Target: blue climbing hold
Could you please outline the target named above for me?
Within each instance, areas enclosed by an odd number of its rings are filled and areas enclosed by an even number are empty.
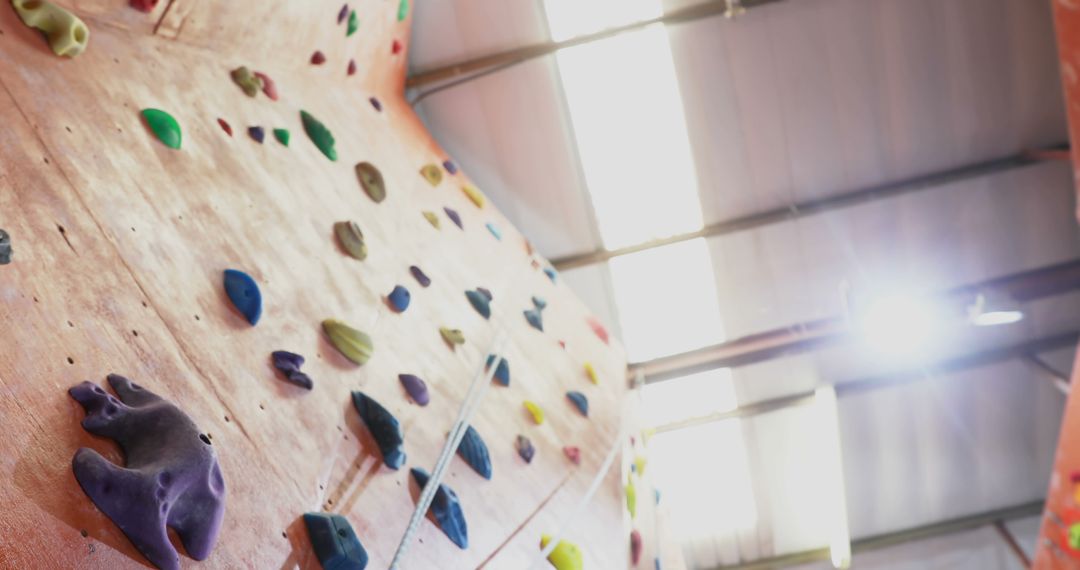
[[[516,442],[516,446],[519,455],[526,463],[530,463],[535,456],[536,450],[531,441],[526,436],[518,434]]]
[[[489,231],[497,240],[502,241],[502,236],[501,232],[493,223],[489,222],[485,225]]]
[[[588,417],[589,407],[588,401],[586,397],[583,393],[575,391],[568,391],[566,395],[569,400],[576,406],[583,416]]]
[[[410,272],[412,275],[421,286],[427,288],[431,283],[430,278],[417,266],[410,266]]]
[[[404,312],[409,306],[411,298],[410,292],[403,286],[397,285],[388,296],[388,299],[390,303],[397,312]]]
[[[489,298],[479,291],[467,290],[465,295],[472,306],[484,319],[489,319],[491,314],[490,303]]]
[[[454,175],[456,174],[458,170],[456,164],[452,160],[448,159],[443,162],[444,167],[449,174]]]
[[[377,402],[360,391],[352,391],[352,398],[354,406],[378,445],[383,456],[383,460],[387,467],[396,470],[405,463],[406,455],[403,450],[403,433],[399,422],[393,415]]]
[[[248,128],[248,133],[251,138],[257,142],[261,144],[264,142],[265,136],[265,132],[264,127],[254,126]]]
[[[364,570],[368,562],[368,555],[347,519],[339,515],[312,512],[302,515],[316,556],[323,568],[329,570]]]
[[[557,273],[555,269],[551,267],[544,267],[543,271],[554,284],[556,281]]]
[[[463,230],[463,224],[459,214],[454,210],[448,207],[444,207],[444,211],[446,214],[456,226]]]
[[[430,509],[444,534],[459,548],[464,549],[468,548],[467,524],[456,493],[445,484],[440,484],[431,504]],[[419,468],[412,468],[410,472],[421,490],[425,487],[430,478],[427,472]]]
[[[262,310],[261,294],[258,285],[249,275],[241,271],[230,269],[224,271],[224,286],[226,294],[234,306],[245,318],[252,325],[256,325],[261,316]]]
[[[508,360],[501,358],[495,370],[493,378],[499,383],[504,386],[509,386],[510,382],[510,374]],[[496,359],[496,355],[493,354],[488,356],[486,363],[485,369],[489,369]]]
[[[541,297],[533,296],[532,301],[537,310],[542,310],[546,308],[547,304],[546,300]]]
[[[478,473],[486,479],[490,480],[492,476],[492,466],[488,450],[485,443],[473,427],[470,425],[467,429],[457,449],[457,454],[462,457],[464,461]]]
[[[531,326],[542,332],[543,328],[542,318],[540,310],[535,309],[524,310],[524,317]]]
[[[661,497],[661,493],[659,489],[654,488],[655,504],[659,505]]]

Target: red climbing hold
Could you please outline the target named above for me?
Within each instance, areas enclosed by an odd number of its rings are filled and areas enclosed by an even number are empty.
[[[130,0],[129,5],[133,8],[143,12],[150,13],[156,6],[159,0]]]
[[[274,101],[278,101],[278,93],[275,82],[267,75],[261,72],[255,71],[253,74],[261,80],[263,84],[263,93],[269,98]]]
[[[609,344],[609,336],[604,326],[595,317],[587,317],[587,322],[592,329],[596,336],[606,344]]]
[[[325,56],[322,52],[317,50],[313,53],[309,62],[315,65],[319,65],[323,64],[326,60]]]
[[[357,66],[354,59],[350,59],[348,64],[347,71],[347,75],[351,76],[355,74],[357,70]]]
[[[392,53],[396,55],[397,54],[399,54],[402,50],[402,44],[396,39],[394,39],[392,45]]]
[[[227,135],[231,137],[233,136],[233,132],[231,127],[229,123],[222,118],[218,118],[217,121],[220,126]]]

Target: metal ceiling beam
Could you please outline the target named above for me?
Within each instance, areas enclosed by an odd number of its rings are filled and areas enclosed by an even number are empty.
[[[695,350],[629,365],[627,377],[632,378],[639,369],[649,383],[662,381],[708,370],[742,366],[762,362],[783,356],[798,354],[847,341],[851,337],[852,327],[844,317],[835,317],[771,330]],[[967,303],[979,292],[995,291],[1023,302],[1080,289],[1080,259],[1056,265],[1009,275],[963,286],[942,293],[940,297],[947,303]]]
[[[1080,339],[1080,330],[1069,332],[951,358],[927,364],[918,368],[869,377],[835,384],[837,398],[917,381],[934,374],[948,374],[1015,359],[1025,360],[1038,353],[1076,346]],[[688,428],[733,418],[744,418],[812,403],[816,397],[814,391],[806,391],[741,406],[731,410],[694,417],[654,427],[657,433]]]
[[[935,538],[966,531],[974,530],[994,523],[1041,515],[1044,507],[1044,501],[1040,500],[939,522],[853,540],[851,546],[853,554],[862,553],[920,540]],[[791,554],[761,559],[751,562],[717,567],[713,570],[763,570],[780,568],[826,560],[830,559],[829,548],[823,548]]]
[[[552,265],[561,271],[608,261],[612,258],[698,238],[724,235],[754,229],[773,224],[790,221],[839,209],[848,208],[879,200],[932,189],[942,188],[952,183],[1009,171],[1045,161],[1056,160],[1056,152],[1068,147],[1067,143],[1028,151],[1004,157],[931,173],[916,177],[841,193],[829,197],[712,223],[699,230],[611,250],[601,249],[554,259]]]
[[[725,0],[710,0],[700,3],[673,10],[658,17],[608,29],[558,42],[546,42],[534,44],[414,73],[406,79],[406,88],[413,88],[449,80],[467,75],[480,74],[490,69],[507,67],[551,54],[559,50],[605,39],[624,33],[638,30],[656,24],[673,24],[682,23],[725,14],[729,3]],[[779,1],[781,0],[742,0],[741,5],[745,8],[751,8]]]

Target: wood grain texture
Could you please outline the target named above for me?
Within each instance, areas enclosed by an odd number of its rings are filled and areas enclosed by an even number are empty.
[[[417,171],[445,157],[401,97],[405,55],[390,55],[392,38],[407,39],[407,23],[396,22],[397,2],[360,2],[361,30],[348,40],[335,21],[339,5],[327,2],[202,2],[174,0],[143,16],[114,1],[72,3],[93,29],[88,52],[72,61],[57,59],[5,4],[0,10],[0,225],[12,235],[16,261],[0,269],[4,356],[0,358],[0,422],[8,436],[0,445],[0,567],[136,567],[147,563],[80,491],[69,464],[77,447],[90,446],[120,462],[119,448],[80,429],[83,412],[65,390],[80,381],[120,372],[176,403],[213,437],[228,487],[226,518],[217,548],[202,565],[182,556],[186,568],[287,568],[316,566],[299,515],[319,508],[347,515],[372,557],[371,568],[386,568],[419,495],[406,470],[388,471],[350,403],[349,391],[362,388],[396,414],[404,426],[409,466],[433,467],[471,378],[498,329],[508,330],[511,387],[492,386],[473,423],[491,449],[495,478],[486,482],[455,457],[445,479],[461,497],[470,526],[470,549],[460,552],[429,522],[423,523],[405,568],[511,568],[537,551],[540,529],[550,529],[568,514],[617,435],[626,361],[621,347],[603,345],[585,324],[586,311],[569,290],[531,267],[523,239],[492,206],[478,209],[460,192],[461,174],[432,189]],[[591,567],[625,567],[627,556],[618,474],[612,474],[578,529]],[[264,298],[264,319],[253,329],[228,305],[220,281],[225,268],[243,269],[259,282]],[[372,334],[376,354],[363,368],[349,363],[325,341],[318,324],[332,316]],[[308,394],[278,379],[268,355],[279,348],[302,353],[316,388]],[[171,112],[183,127],[183,150],[169,150],[152,137],[138,115],[147,106]],[[242,64],[271,74],[282,99],[248,98],[229,80],[228,71]],[[335,134],[340,160],[331,163],[305,138],[298,110],[313,112]],[[349,218],[359,222],[371,251],[363,263],[346,256],[334,242],[332,224]],[[381,168],[389,196],[378,206],[362,193],[352,166],[363,159]],[[432,404],[422,409],[408,402],[396,376],[404,371],[424,377],[432,393]],[[254,143],[244,134],[250,125],[291,130],[291,147]],[[463,292],[478,285],[494,292],[493,318],[486,322],[468,305]],[[544,334],[529,328],[521,314],[535,294],[547,299]],[[413,304],[403,315],[390,312],[383,298],[397,283],[412,290]],[[563,396],[568,388],[586,392],[592,407],[589,419],[581,418]],[[529,435],[539,451],[529,466],[513,450],[517,433]],[[468,342],[452,351],[440,340],[438,326],[461,328]],[[521,405],[526,398],[544,406],[548,420],[534,427]],[[560,452],[567,443],[583,448],[583,464],[575,469]],[[458,230],[441,212],[445,205],[460,211],[466,229]],[[421,289],[407,270],[420,265],[434,283]],[[328,63],[316,68],[305,63],[315,48],[326,52]],[[603,382],[589,384],[582,367],[592,361]],[[356,57],[361,72],[349,79],[344,72],[348,57]],[[423,219],[422,209],[440,213],[441,231]],[[490,220],[504,231],[499,242],[483,226]],[[216,124],[219,116],[233,124],[231,139]],[[366,101],[373,94],[384,102],[381,114]]]

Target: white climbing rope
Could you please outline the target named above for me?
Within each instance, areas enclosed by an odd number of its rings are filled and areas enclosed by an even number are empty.
[[[583,496],[574,509],[565,519],[546,546],[540,551],[526,568],[530,570],[538,568],[556,547],[572,526],[581,516],[603,481],[611,467],[627,434],[627,421],[625,406],[621,417],[619,433],[613,442],[602,465]]]
[[[497,355],[489,367],[485,364],[483,359],[472,381],[447,440],[433,469],[429,480],[422,491],[416,507],[390,565],[390,570],[399,570],[401,562],[412,543],[419,526],[432,502],[451,459],[464,436],[474,414],[491,383],[494,374],[497,368],[505,359],[502,355],[503,349],[507,341],[507,334],[503,331],[497,334],[496,338],[487,354]]]

